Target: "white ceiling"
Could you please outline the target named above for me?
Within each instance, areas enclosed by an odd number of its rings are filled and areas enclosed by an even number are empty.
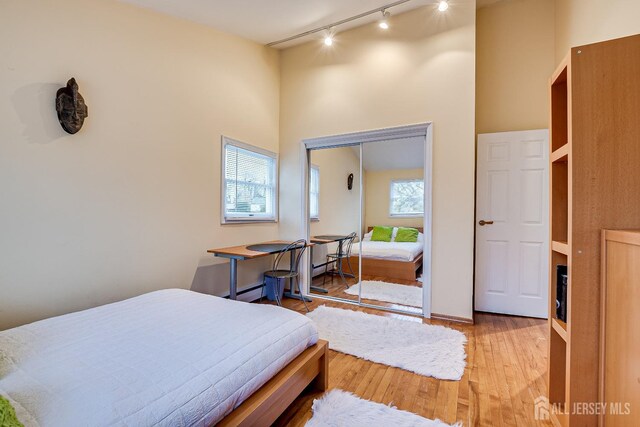
[[[119,0],[121,1],[157,11],[166,14],[207,25],[222,31],[241,36],[265,44],[333,23],[340,20],[392,3],[394,0],[277,0],[273,1],[255,0]],[[389,9],[393,15],[433,3],[437,0],[413,0]],[[359,26],[379,20],[381,14],[375,14],[340,26],[341,30]],[[315,35],[276,47],[283,48],[311,40]]]
[[[405,138],[373,143],[367,143],[363,145],[363,168],[367,171],[374,171],[400,169],[418,169],[424,167],[424,147],[425,141],[424,137],[416,137],[412,138]],[[351,147],[359,158],[359,146]]]

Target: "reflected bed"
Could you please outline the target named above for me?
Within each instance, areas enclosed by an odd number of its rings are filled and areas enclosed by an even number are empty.
[[[367,276],[380,277],[388,279],[395,279],[412,281],[416,280],[421,270],[423,261],[424,236],[422,234],[424,228],[416,227],[421,234],[417,242],[413,243],[405,242],[387,242],[371,241],[370,236],[373,227],[369,227],[368,232],[363,239],[362,244],[362,274]],[[355,270],[357,270],[359,249],[359,244],[354,243],[352,250],[352,255],[350,261]]]

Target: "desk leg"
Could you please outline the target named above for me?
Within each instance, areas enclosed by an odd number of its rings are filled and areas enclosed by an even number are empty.
[[[230,261],[230,293],[229,297],[232,301],[237,299],[237,259],[231,258]]]

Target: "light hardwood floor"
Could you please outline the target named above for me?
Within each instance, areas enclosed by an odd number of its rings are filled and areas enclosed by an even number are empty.
[[[534,401],[538,396],[546,395],[546,360],[547,350],[546,321],[542,320],[480,313],[476,313],[476,325],[469,325],[394,314],[376,310],[359,308],[351,305],[314,299],[308,306],[311,310],[322,304],[330,306],[363,311],[374,314],[451,327],[463,332],[468,336],[467,353],[467,366],[461,381],[446,381],[418,375],[404,370],[370,362],[330,350],[329,375],[329,389],[337,388],[354,393],[363,398],[386,404],[391,403],[400,409],[409,411],[431,419],[439,419],[448,423],[462,422],[464,426],[551,426],[551,422],[541,422],[534,419]],[[276,426],[303,426],[312,415],[311,409],[312,401],[321,394],[305,391],[276,422]],[[306,313],[301,301],[285,299],[282,304],[287,308]],[[335,280],[331,288],[339,289]]]

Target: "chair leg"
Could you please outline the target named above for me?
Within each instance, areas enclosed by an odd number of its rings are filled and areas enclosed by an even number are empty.
[[[326,276],[327,278],[328,270],[328,266],[329,258],[327,257],[325,265],[325,272],[323,276],[323,282],[322,287],[325,288]]]
[[[351,265],[350,262],[350,257],[347,257],[349,258],[345,258],[347,259],[347,263],[349,267],[349,272],[350,270],[351,275],[355,276],[354,270],[353,270]]]
[[[309,312],[310,311],[307,305],[304,297],[301,292],[300,284],[297,277],[296,277],[291,281],[295,280],[296,285],[298,289],[298,292],[303,303],[307,312]]]
[[[342,258],[341,258],[338,264],[338,270],[344,284],[347,288],[348,290],[348,284],[344,275]]]
[[[349,289],[349,283],[348,285],[347,280],[344,276],[344,272],[342,267],[343,265],[342,258],[338,258],[336,261],[336,266],[338,269],[338,273],[342,279],[342,283]]]
[[[278,306],[282,307],[282,303],[280,297],[280,283],[281,279],[276,279],[276,288],[274,293],[275,295],[276,302]]]
[[[264,294],[266,287],[266,279],[263,278],[263,281],[261,291],[261,295],[259,301],[259,303],[263,303],[262,302],[264,296]]]

